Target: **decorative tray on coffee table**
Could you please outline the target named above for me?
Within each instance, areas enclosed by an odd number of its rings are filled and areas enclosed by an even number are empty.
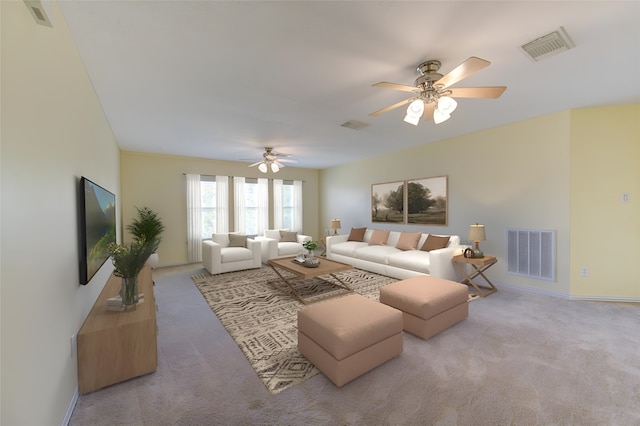
[[[295,263],[297,263],[305,267],[312,268],[314,268],[319,267],[320,263],[320,259],[313,257],[315,258],[308,259],[310,258],[304,258],[303,256],[299,256],[291,260]]]

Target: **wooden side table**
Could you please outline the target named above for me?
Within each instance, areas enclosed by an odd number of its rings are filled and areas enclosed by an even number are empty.
[[[497,262],[496,256],[485,256],[481,258],[466,258],[462,255],[457,255],[452,258],[452,261],[456,269],[463,274],[465,278],[460,282],[471,286],[476,290],[476,294],[481,297],[485,297],[497,291],[497,289],[484,274],[485,271]],[[487,282],[488,286],[479,284],[472,280],[480,275]],[[471,265],[474,269],[469,275],[464,266],[465,264]]]

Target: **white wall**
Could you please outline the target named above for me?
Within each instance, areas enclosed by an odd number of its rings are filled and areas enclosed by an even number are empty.
[[[119,195],[119,150],[57,5],[53,3],[53,28],[36,25],[23,1],[1,1],[1,181],[2,185],[0,313],[1,323],[1,424],[6,425],[56,425],[63,420],[77,387],[76,359],[71,357],[71,336],[77,332],[112,270],[108,261],[87,286],[79,286],[77,228],[77,181],[82,174]]]

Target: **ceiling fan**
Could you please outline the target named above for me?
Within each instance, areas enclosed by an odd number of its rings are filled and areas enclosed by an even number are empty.
[[[450,114],[455,110],[457,103],[453,98],[499,98],[506,89],[506,86],[477,87],[467,88],[451,88],[450,86],[490,65],[489,61],[475,57],[470,57],[444,76],[438,72],[442,63],[437,60],[429,60],[418,65],[417,72],[421,75],[414,81],[414,87],[395,83],[381,82],[373,84],[372,86],[414,93],[412,97],[369,114],[369,116],[377,116],[404,105],[409,104],[404,121],[417,126],[421,117],[426,113],[428,117],[433,117],[435,123],[438,124],[450,118]]]
[[[281,168],[285,167],[285,165],[281,163],[294,163],[298,161],[293,159],[288,159],[289,155],[281,153],[275,152],[272,147],[264,147],[265,153],[264,151],[262,155],[263,159],[259,161],[248,166],[251,167],[258,166],[258,169],[263,173],[267,173],[270,168],[273,173],[277,173]]]

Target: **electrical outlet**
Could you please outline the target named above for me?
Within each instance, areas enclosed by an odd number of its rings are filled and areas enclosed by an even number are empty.
[[[589,275],[589,272],[587,267],[582,267],[580,271],[581,275],[581,276],[585,277]]]
[[[75,358],[77,351],[77,341],[76,336],[75,334],[71,336],[70,354],[71,358]]]
[[[625,192],[623,193],[622,194],[621,199],[623,203],[630,203],[630,193],[626,192]]]

